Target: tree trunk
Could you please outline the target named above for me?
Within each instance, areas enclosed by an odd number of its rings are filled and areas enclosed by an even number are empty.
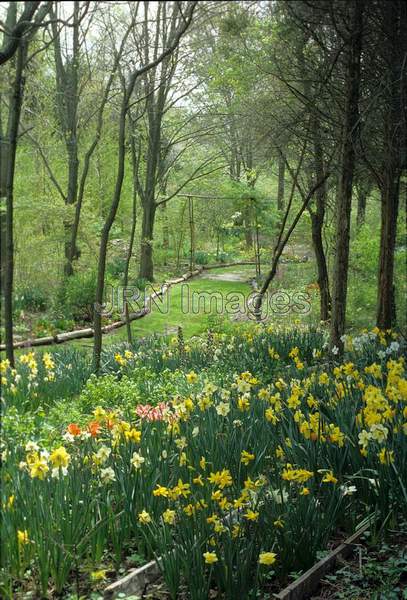
[[[396,321],[395,306],[394,269],[394,254],[396,237],[399,196],[399,181],[392,172],[388,172],[387,177],[387,181],[381,195],[381,233],[379,263],[378,286],[377,321],[377,326],[383,330],[392,328]]]
[[[277,203],[277,207],[279,211],[284,210],[284,203],[285,181],[285,167],[286,165],[285,160],[285,156],[283,152],[279,153],[278,166],[278,186]]]
[[[110,209],[102,230],[99,253],[97,280],[97,284],[95,297],[94,318],[94,337],[93,360],[95,373],[99,373],[100,365],[102,345],[102,318],[103,306],[104,284],[106,266],[107,248],[110,231],[115,219],[120,200],[125,168],[125,144],[126,116],[129,98],[133,90],[135,81],[135,77],[129,84],[129,90],[127,90],[123,98],[119,122],[118,157],[118,162],[116,180],[114,193]]]
[[[78,101],[80,43],[79,39],[80,13],[79,1],[75,0],[73,4],[72,43],[72,57],[64,64],[62,56],[60,37],[56,22],[52,23],[57,93],[56,99],[59,118],[60,130],[64,137],[67,154],[68,183],[65,198],[65,204],[68,209],[77,202],[79,169],[77,119]],[[68,277],[74,274],[73,261],[79,257],[79,251],[76,245],[76,236],[78,229],[74,220],[71,215],[63,219],[64,237],[64,274]],[[56,20],[56,14],[51,12],[52,17]]]
[[[388,86],[389,94],[384,126],[385,138],[385,151],[381,181],[381,233],[378,280],[377,324],[380,329],[389,329],[396,323],[395,291],[394,280],[394,254],[396,241],[400,179],[402,169],[407,167],[405,151],[406,146],[407,126],[406,120],[407,112],[405,101],[407,90],[405,71],[405,64],[407,53],[407,10],[405,4],[393,0],[387,3],[385,8],[384,23],[386,35],[386,46],[385,50],[390,68]]]
[[[323,245],[322,234],[322,230],[323,222],[318,214],[314,212],[310,212],[311,216],[311,221],[312,241],[317,265],[318,283],[320,294],[320,321],[328,321],[330,316],[331,304],[331,300],[329,286],[329,280],[327,264]]]
[[[24,42],[20,42],[18,50],[15,71],[15,76],[12,95],[10,99],[8,129],[8,140],[6,188],[5,245],[4,301],[5,340],[6,352],[6,356],[9,361],[11,366],[14,367],[13,325],[13,291],[14,257],[13,215],[14,203],[14,180],[17,145],[18,131],[19,127],[24,83],[23,76],[23,72],[26,54],[26,46]]]
[[[126,259],[123,282],[124,292],[124,308],[128,343],[132,345],[132,337],[131,324],[129,316],[129,307],[128,305],[126,289],[128,285],[130,264],[133,250],[136,230],[137,218],[137,201],[136,180],[138,165],[138,158],[136,150],[134,135],[135,135],[133,128],[130,137],[131,154],[132,160],[133,182],[132,215],[132,223],[128,249]]]
[[[339,176],[339,184],[336,211],[336,252],[333,273],[333,295],[330,340],[331,347],[337,347],[339,352],[343,352],[343,344],[342,337],[345,331],[350,236],[350,226],[352,190],[355,160],[355,145],[358,133],[358,113],[360,78],[360,62],[363,28],[363,16],[364,4],[363,0],[354,0],[350,6],[352,13],[352,18],[348,54],[345,91],[345,109],[341,157],[341,170]]]
[[[372,186],[370,182],[362,182],[356,187],[357,193],[357,210],[356,225],[358,230],[364,225],[365,221],[367,198],[370,192]]]
[[[316,260],[320,295],[320,321],[328,321],[330,317],[331,307],[331,301],[328,270],[326,258],[323,243],[322,233],[324,222],[327,203],[327,191],[326,180],[316,191],[316,212],[310,211],[311,215],[311,224],[312,242]],[[325,170],[323,152],[321,142],[319,118],[314,114],[311,120],[314,150],[314,168],[317,181],[323,180]]]
[[[251,206],[245,207],[243,212],[244,222],[244,230],[246,249],[250,251],[253,247],[253,234],[251,222]]]
[[[162,205],[162,216],[163,220],[162,233],[162,243],[164,251],[169,249],[169,230],[168,217],[166,203],[165,203],[163,204]]]
[[[154,225],[156,206],[154,202],[146,202],[143,206],[142,230],[141,235],[140,262],[139,277],[152,282],[154,278],[153,249],[153,235]]]

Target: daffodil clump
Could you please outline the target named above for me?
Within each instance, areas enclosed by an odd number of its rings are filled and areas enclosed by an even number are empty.
[[[4,598],[13,597],[13,583],[29,571],[34,585],[45,596],[51,587],[61,595],[78,564],[92,565],[91,581],[105,581],[106,568],[100,566],[104,551],[111,549],[118,567],[130,539],[147,558],[161,556],[165,582],[173,599],[186,584],[191,598],[204,600],[213,586],[227,598],[247,598],[271,576],[279,577],[309,567],[337,527],[350,530],[371,513],[389,523],[407,508],[407,386],[405,361],[399,341],[389,332],[370,332],[346,341],[347,352],[342,360],[323,346],[323,340],[311,333],[279,335],[257,326],[237,336],[218,337],[212,344],[224,354],[210,373],[198,354],[183,369],[179,392],[153,406],[148,397],[130,411],[120,406],[95,406],[86,420],[69,423],[59,437],[47,440],[31,439],[22,446],[3,440],[1,500],[4,546],[2,572]],[[136,368],[137,353],[117,353],[113,360],[123,369]],[[35,381],[35,357],[27,354],[24,361]],[[46,372],[56,372],[52,358],[43,356]],[[15,376],[3,360],[1,374],[9,380]],[[164,358],[160,347],[159,364],[176,358]]]

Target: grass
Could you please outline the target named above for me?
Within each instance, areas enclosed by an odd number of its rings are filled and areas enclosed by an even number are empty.
[[[207,330],[210,318],[216,315],[216,309],[207,302],[205,307],[202,301],[200,303],[194,302],[194,312],[192,312],[191,295],[196,292],[202,292],[224,298],[229,294],[238,293],[248,296],[252,290],[248,284],[243,282],[233,282],[200,278],[184,284],[174,286],[170,289],[167,296],[163,302],[158,301],[158,306],[153,305],[151,313],[145,317],[132,323],[132,332],[135,337],[144,337],[154,333],[163,334],[171,334],[176,332],[178,327],[182,326],[185,337],[191,337],[200,334]],[[104,336],[104,342],[117,343],[126,339],[125,327]],[[188,306],[188,296],[190,301]]]

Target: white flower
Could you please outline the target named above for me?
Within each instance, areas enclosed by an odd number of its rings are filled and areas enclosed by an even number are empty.
[[[34,442],[32,441],[28,441],[25,447],[25,451],[28,452],[36,452],[39,450],[39,446]]]
[[[140,454],[138,452],[134,452],[131,460],[131,464],[133,465],[136,470],[141,468],[142,464],[145,462],[145,458]]]
[[[276,490],[270,490],[270,494],[275,502],[278,504],[282,504],[282,503],[287,501],[288,497],[288,493],[284,490],[274,489]]]
[[[341,485],[340,488],[342,492],[343,496],[350,495],[354,494],[357,490],[356,486],[352,485]]]
[[[237,419],[233,421],[233,426],[236,427],[241,427],[243,424],[241,420]]]
[[[184,450],[187,446],[187,441],[185,436],[182,436],[182,437],[175,440],[175,444],[180,451]]]
[[[358,435],[359,443],[362,447],[366,449],[372,436],[371,433],[367,432],[366,430],[362,430]]]
[[[167,459],[168,454],[166,450],[163,450],[161,454],[161,455],[164,460]]]
[[[337,346],[333,346],[331,350],[332,354],[337,355],[339,352],[339,348]]]
[[[381,424],[372,424],[370,428],[371,436],[374,439],[380,443],[382,443],[387,439],[388,433],[388,428],[387,428]]]
[[[63,476],[66,476],[68,474],[68,470],[66,467],[62,467],[60,468],[53,468],[51,472],[51,477],[54,478],[59,479],[60,473],[61,472]]]
[[[109,457],[111,453],[111,448],[108,447],[104,445],[102,445],[98,451],[95,455],[95,456],[100,463],[100,464],[104,464],[107,460]]]
[[[226,417],[227,415],[230,411],[230,404],[226,402],[220,402],[216,407],[216,411],[218,415]]]
[[[197,425],[192,431],[192,436],[194,437],[198,436],[199,432],[199,428]]]
[[[231,394],[230,390],[222,389],[221,392],[221,396],[222,400],[228,400],[230,398]]]
[[[27,463],[23,461],[20,461],[18,466],[19,470],[25,470],[27,467]]]
[[[75,436],[68,432],[67,432],[62,436],[65,441],[69,443],[73,443],[75,440]]]
[[[398,342],[396,341],[392,341],[388,348],[387,347],[386,353],[389,354],[393,353],[398,351],[400,346]]]
[[[386,354],[384,351],[380,350],[381,351],[378,351],[377,355],[382,361],[385,358]]]
[[[100,474],[100,478],[103,484],[107,484],[114,481],[116,479],[114,471],[111,467],[108,467],[104,469],[101,469]]]

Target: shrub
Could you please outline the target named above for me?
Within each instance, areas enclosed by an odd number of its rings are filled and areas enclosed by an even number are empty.
[[[35,312],[45,311],[49,304],[49,298],[47,294],[43,289],[33,286],[25,286],[16,290],[14,302],[14,308],[16,311],[25,310]]]
[[[220,263],[224,263],[229,262],[231,258],[229,254],[225,252],[220,252],[218,256],[218,259]]]
[[[119,279],[123,276],[125,269],[126,261],[124,258],[120,257],[114,257],[111,263],[108,264],[107,269],[106,269],[108,274],[113,278]]]
[[[197,251],[195,254],[195,263],[199,265],[204,265],[208,264],[209,260],[209,256],[207,252],[203,251]]]
[[[82,273],[76,273],[68,279],[65,286],[64,305],[75,320],[84,321],[91,321],[93,318],[96,287],[96,273],[93,271]]]

